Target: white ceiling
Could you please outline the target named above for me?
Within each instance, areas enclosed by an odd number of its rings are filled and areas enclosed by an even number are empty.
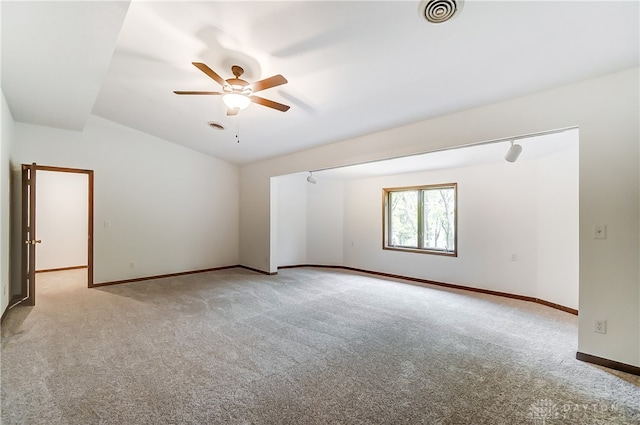
[[[222,2],[218,1],[48,2],[2,2],[2,89],[16,121],[80,130],[90,113],[237,164],[243,164],[353,137],[629,68],[639,64],[640,36],[638,1],[490,2],[467,0],[460,16],[445,24],[431,25],[418,15],[418,1],[298,1]],[[260,96],[292,106],[286,114],[255,104],[235,117],[227,117],[220,96],[177,96],[172,90],[220,90],[216,83],[190,64],[194,61],[203,61],[224,78],[231,78],[230,65],[237,64],[246,68],[244,78],[250,82],[282,73],[290,83],[261,92]],[[222,131],[208,128],[207,121],[219,122],[227,128]]]
[[[18,121],[73,130],[82,130],[89,116],[106,76],[119,32],[128,7],[126,2],[111,3],[107,2],[14,2],[2,1],[0,5],[2,17],[1,71],[2,89],[14,119]]]

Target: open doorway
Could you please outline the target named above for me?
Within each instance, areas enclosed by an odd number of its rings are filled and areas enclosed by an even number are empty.
[[[272,260],[276,267],[290,267],[300,265],[329,265],[446,283],[536,299],[566,311],[577,312],[579,289],[579,129],[571,128],[515,137],[522,152],[516,162],[504,158],[511,149],[511,139],[483,143],[446,150],[333,168],[310,170],[315,179],[309,180],[310,172],[306,171],[272,178]],[[384,188],[407,188],[456,182],[458,189],[458,246],[462,249],[457,258],[384,250]]]
[[[37,223],[38,237],[42,242],[38,247],[38,251],[36,259],[36,273],[41,273],[84,268],[88,267],[87,245],[88,213],[87,209],[88,179],[86,175],[77,173],[50,171],[38,171],[37,190]]]
[[[23,273],[22,293],[26,295],[27,304],[34,305],[36,297],[36,273],[45,273],[68,270],[85,269],[87,286],[93,286],[93,170],[55,167],[32,164],[23,166],[23,233],[27,249],[23,249]],[[36,243],[38,248],[36,256]]]

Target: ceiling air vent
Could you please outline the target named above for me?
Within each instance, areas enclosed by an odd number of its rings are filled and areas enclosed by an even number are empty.
[[[217,122],[211,121],[210,120],[207,124],[212,128],[218,130],[224,130],[224,126],[221,124]]]
[[[431,23],[439,24],[450,20],[459,14],[465,1],[463,0],[426,0],[420,2],[419,12],[421,16]]]

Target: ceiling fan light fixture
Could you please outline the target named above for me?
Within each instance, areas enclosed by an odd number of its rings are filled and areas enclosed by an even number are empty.
[[[191,63],[216,82],[222,87],[223,92],[205,91],[174,91],[175,94],[182,95],[222,95],[224,104],[227,106],[227,116],[237,115],[238,111],[246,109],[251,102],[283,112],[289,111],[290,107],[280,103],[254,95],[254,93],[284,84],[288,82],[283,76],[279,74],[250,84],[246,81],[239,78],[245,72],[241,67],[236,65],[232,66],[232,72],[236,78],[224,79],[204,63],[198,62]]]
[[[252,101],[246,96],[242,94],[238,93],[227,93],[223,95],[223,101],[228,108],[232,109],[236,109],[243,110],[247,108]]]

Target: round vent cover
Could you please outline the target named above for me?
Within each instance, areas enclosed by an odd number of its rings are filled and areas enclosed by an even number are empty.
[[[218,130],[224,130],[224,126],[221,124],[217,122],[211,121],[210,120],[207,124],[212,128]]]
[[[421,16],[425,18],[429,22],[437,24],[445,22],[451,19],[460,13],[465,0],[427,0],[421,2],[419,11]]]

